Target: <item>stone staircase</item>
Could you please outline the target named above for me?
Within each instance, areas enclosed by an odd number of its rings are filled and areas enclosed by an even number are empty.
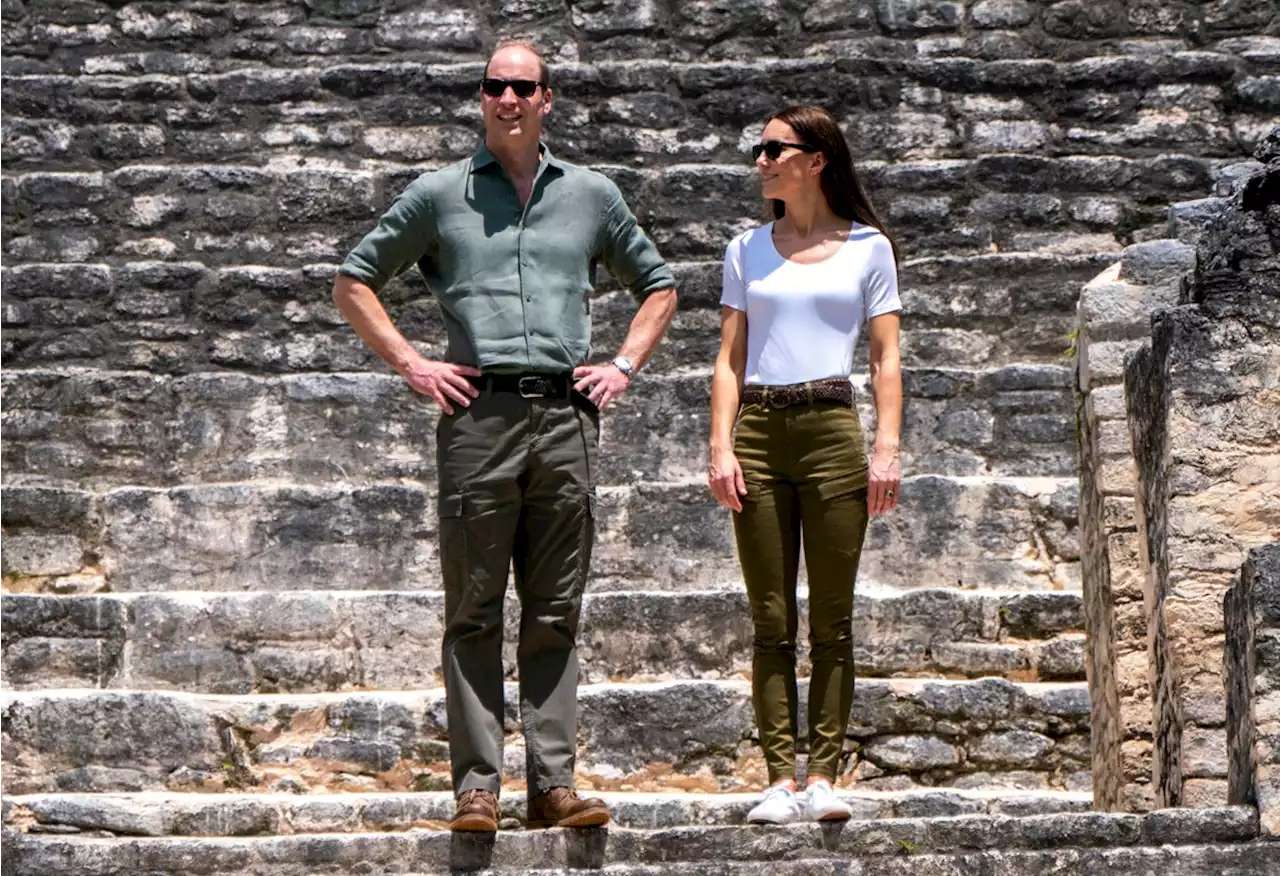
[[[397,3],[280,0],[261,4],[4,4],[3,268],[4,874],[305,874],[456,871],[777,874],[1265,872],[1255,813],[1245,807],[1130,815],[1090,813],[1089,719],[1079,583],[1071,336],[1080,289],[1131,242],[1162,234],[1168,203],[1200,197],[1271,123],[1280,48],[1253,11],[1203,13],[1183,24],[1071,24],[1067,3],[806,4],[791,20],[770,3]],[[409,179],[473,150],[481,44],[511,22],[563,51],[550,139],[558,155],[600,168],[616,181],[678,274],[682,308],[649,370],[605,416],[596,556],[583,614],[579,785],[608,796],[617,825],[590,833],[501,831],[491,844],[442,831],[450,803],[439,649],[441,618],[434,507],[434,411],[373,359],[327,300],[336,264]],[[718,342],[719,259],[726,241],[760,214],[754,179],[741,152],[767,112],[796,99],[840,106],[869,191],[905,247],[903,506],[870,527],[856,606],[857,689],[840,792],[856,812],[849,826],[761,830],[741,823],[764,783],[749,699],[751,627],[726,516],[704,487],[709,370]],[[385,294],[392,317],[430,356],[444,336],[421,280],[407,276]],[[617,347],[633,306],[603,275],[593,307],[597,349]],[[520,826],[524,756],[515,713],[509,714],[504,828]]]

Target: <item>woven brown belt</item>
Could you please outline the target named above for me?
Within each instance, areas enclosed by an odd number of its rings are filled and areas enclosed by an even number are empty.
[[[768,408],[779,409],[800,404],[833,403],[851,407],[853,403],[853,391],[849,380],[838,378],[796,384],[775,386],[746,385],[742,391],[742,404],[761,404]]]

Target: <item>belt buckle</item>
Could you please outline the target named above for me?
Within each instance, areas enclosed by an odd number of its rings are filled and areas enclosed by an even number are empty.
[[[552,394],[554,387],[549,379],[539,376],[524,376],[519,378],[517,386],[519,394],[522,398],[544,398]]]
[[[774,389],[769,392],[769,403],[772,408],[776,410],[780,410],[790,406],[791,402],[789,390],[783,389]]]

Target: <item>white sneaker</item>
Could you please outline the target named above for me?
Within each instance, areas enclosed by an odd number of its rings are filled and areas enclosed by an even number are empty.
[[[749,824],[785,824],[800,820],[804,816],[801,802],[797,795],[786,786],[772,786],[766,790],[763,800],[749,811],[747,818]]]
[[[830,784],[826,781],[817,781],[808,786],[805,797],[805,812],[809,819],[817,821],[844,821],[849,819],[852,814],[851,808],[837,797]]]

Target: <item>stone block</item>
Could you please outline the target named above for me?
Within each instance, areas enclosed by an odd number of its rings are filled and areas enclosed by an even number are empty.
[[[863,750],[863,756],[883,768],[906,772],[915,772],[956,766],[962,761],[962,753],[957,747],[936,737],[928,736],[898,736],[882,741],[874,741]]]
[[[1189,779],[1200,778],[1226,779],[1227,774],[1228,755],[1227,748],[1227,730],[1188,727],[1183,736],[1182,763],[1183,774]]]
[[[198,705],[169,696],[146,694],[94,695],[51,698],[37,703],[12,702],[6,710],[12,733],[28,740],[24,754],[13,765],[13,783],[6,788],[10,794],[30,790],[74,789],[79,784],[112,783],[115,788],[126,774],[141,782],[161,782],[173,770],[181,766],[217,773],[221,746],[216,731]],[[82,770],[100,764],[110,764],[109,771],[95,776]],[[58,764],[57,773],[45,772],[41,764]]]
[[[39,299],[70,297],[82,297],[89,298],[111,294],[111,270],[105,265],[78,264],[66,265],[39,264],[8,267],[2,270],[6,296]]]
[[[1194,269],[1196,261],[1195,247],[1175,240],[1158,240],[1133,245],[1124,251],[1121,261],[1121,279],[1137,285],[1155,285],[1179,281],[1189,271]]]
[[[964,4],[945,0],[877,0],[875,9],[882,28],[892,33],[919,33],[955,30],[961,25],[964,14]]]
[[[275,104],[287,101],[303,101],[317,98],[323,94],[314,72],[309,70],[258,70],[249,69],[211,75],[199,75],[190,77],[187,88],[198,101],[216,99],[233,104]]]
[[[868,2],[851,3],[846,0],[818,0],[808,5],[801,19],[803,27],[809,31],[854,30],[867,30],[873,27],[876,21],[875,11],[872,3]]]
[[[1095,386],[1089,389],[1089,398],[1094,410],[1095,416],[1100,420],[1124,420],[1126,414],[1124,388],[1123,384],[1110,384],[1101,386]]]
[[[4,574],[8,576],[42,576],[75,574],[86,565],[86,544],[76,535],[59,535],[43,534],[21,535],[15,534],[6,536],[3,560]]]
[[[126,614],[118,603],[96,597],[69,599],[64,597],[20,596],[6,594],[3,599],[3,657],[7,684],[20,687],[103,687],[118,677],[127,633]]]
[[[431,503],[422,489],[389,484],[369,487],[292,487],[264,488],[237,485],[168,490],[120,489],[105,498],[104,564],[116,590],[167,589],[246,590],[263,589],[413,589],[434,578],[435,538]]]
[[[975,122],[970,129],[969,140],[974,148],[986,151],[1013,152],[1035,152],[1043,149],[1052,137],[1051,127],[1041,122],[1028,120],[991,120]]]
[[[615,0],[589,0],[573,4],[570,15],[573,25],[595,39],[623,34],[656,35],[661,29],[662,22],[658,5],[651,0],[644,0],[638,3],[622,3]]]
[[[1162,307],[1176,305],[1178,298],[1178,288],[1174,285],[1144,285],[1121,282],[1094,282],[1086,286],[1081,296],[1080,310],[1081,318],[1086,322],[1090,340],[1102,341],[1117,340],[1149,333],[1150,317],[1153,312]]]
[[[1048,7],[1043,13],[1043,24],[1046,31],[1053,36],[1070,39],[1093,39],[1120,36],[1127,31],[1127,18],[1122,4],[1110,2],[1102,3],[1088,3],[1083,0],[1062,0]]]
[[[29,808],[41,822],[95,830],[104,830],[127,836],[161,836],[171,834],[175,822],[167,809],[124,798],[112,798],[107,802],[84,797],[50,797],[32,801]]]
[[[1089,343],[1081,348],[1081,387],[1090,391],[1099,386],[1120,381],[1124,378],[1126,357],[1140,346],[1136,341],[1101,341]]]
[[[277,207],[285,218],[294,222],[328,222],[344,219],[369,219],[376,216],[374,179],[371,174],[327,171],[294,171],[288,174],[286,181],[278,196]]]
[[[971,20],[976,27],[987,29],[1002,29],[1023,27],[1033,20],[1035,13],[1034,7],[1025,0],[980,0],[970,11]]]
[[[167,138],[164,128],[153,124],[109,124],[85,127],[82,134],[89,143],[89,151],[96,157],[107,161],[118,162],[158,157],[165,155]]]
[[[1028,731],[1015,730],[985,735],[966,747],[971,760],[984,765],[996,765],[1000,768],[1043,769],[1048,765],[1046,761],[1047,756],[1054,748],[1053,740],[1040,734]]]

